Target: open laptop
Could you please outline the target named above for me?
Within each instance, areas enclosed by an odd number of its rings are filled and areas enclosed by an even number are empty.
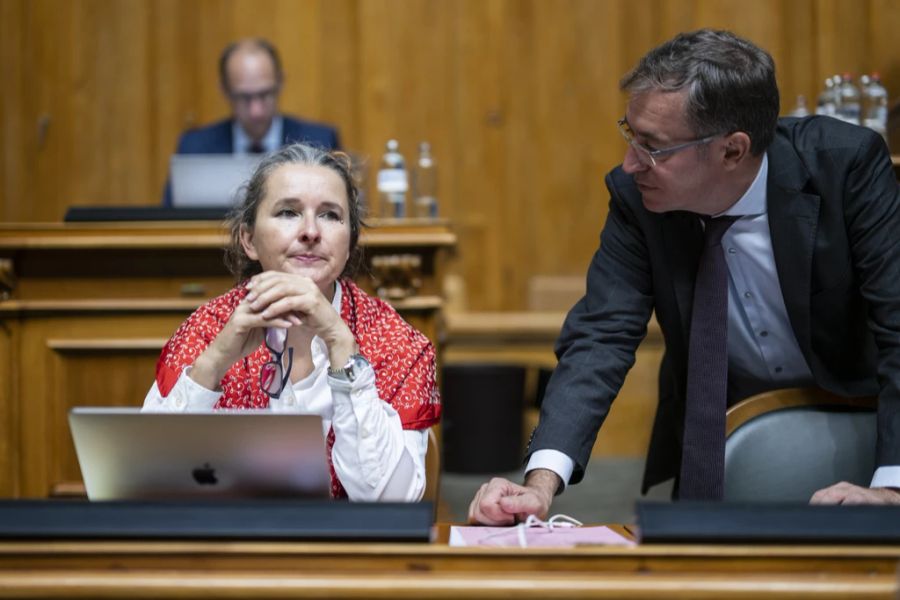
[[[283,414],[264,411],[218,411],[206,413],[142,413],[137,408],[73,408],[69,414],[69,424],[88,497],[93,500],[177,499],[182,498],[329,498],[330,481],[321,417],[316,415]]]
[[[172,191],[172,205],[176,208],[203,208],[232,206],[235,202],[241,187],[248,181],[263,155],[205,154],[173,154],[170,161],[170,171]]]

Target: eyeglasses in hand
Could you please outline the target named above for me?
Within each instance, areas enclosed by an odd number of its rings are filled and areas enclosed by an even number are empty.
[[[276,351],[269,343],[267,335],[264,343],[272,356],[272,360],[263,364],[260,370],[260,385],[262,390],[271,398],[279,398],[286,385],[290,377],[293,360],[293,347],[287,347],[288,363],[286,370],[283,364],[283,358],[285,351]]]

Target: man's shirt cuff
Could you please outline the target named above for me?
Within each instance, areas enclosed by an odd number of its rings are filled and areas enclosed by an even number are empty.
[[[559,451],[551,449],[542,449],[534,452],[531,456],[526,467],[525,473],[537,469],[546,469],[554,472],[562,479],[562,486],[558,493],[563,492],[570,479],[574,469],[574,462],[570,457]]]
[[[900,488],[900,466],[884,466],[876,468],[870,487],[885,487]]]

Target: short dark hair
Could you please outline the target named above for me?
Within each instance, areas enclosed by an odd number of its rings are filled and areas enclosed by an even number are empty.
[[[227,69],[228,60],[237,50],[245,48],[259,50],[265,52],[271,59],[275,73],[276,82],[279,87],[283,82],[283,73],[280,58],[276,48],[270,42],[263,38],[249,38],[236,41],[225,47],[220,55],[219,62],[219,70],[220,84],[222,88],[226,93],[230,92]]]
[[[269,177],[279,167],[286,164],[294,164],[325,167],[337,173],[343,182],[346,190],[349,214],[350,235],[348,260],[341,274],[342,277],[352,277],[362,263],[362,251],[358,243],[361,230],[365,225],[359,198],[359,187],[354,177],[350,155],[339,151],[328,151],[306,144],[294,143],[264,157],[243,189],[240,203],[231,212],[226,221],[230,236],[225,257],[226,265],[237,280],[242,281],[262,271],[261,265],[246,254],[241,243],[241,226],[252,229],[255,225],[259,205],[264,197]]]
[[[621,89],[634,95],[655,90],[671,92],[687,89],[686,114],[689,125],[697,137],[743,131],[751,138],[751,153],[759,156],[773,140],[780,107],[774,61],[766,51],[728,31],[703,29],[681,34],[648,52],[620,82]]]

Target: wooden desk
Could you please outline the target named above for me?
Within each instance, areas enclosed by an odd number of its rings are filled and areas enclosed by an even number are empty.
[[[651,598],[655,599],[790,598],[896,598],[900,547],[750,546],[653,546],[628,548],[514,549],[450,548],[443,544],[384,544],[260,542],[209,543],[205,542],[0,542],[0,598],[345,598]]]
[[[200,304],[232,287],[233,281],[222,263],[226,234],[219,222],[144,222],[140,223],[38,224],[0,225],[0,497],[45,497],[54,486],[81,479],[66,421],[69,407],[80,405],[139,406],[151,384],[158,352],[180,323]],[[371,268],[375,263],[393,260],[412,267],[409,272],[418,285],[411,296],[391,301],[404,317],[437,343],[443,303],[441,284],[446,257],[457,241],[446,221],[375,221],[360,239],[370,268],[358,282],[373,293],[379,282],[368,274],[382,275],[385,271]]]

